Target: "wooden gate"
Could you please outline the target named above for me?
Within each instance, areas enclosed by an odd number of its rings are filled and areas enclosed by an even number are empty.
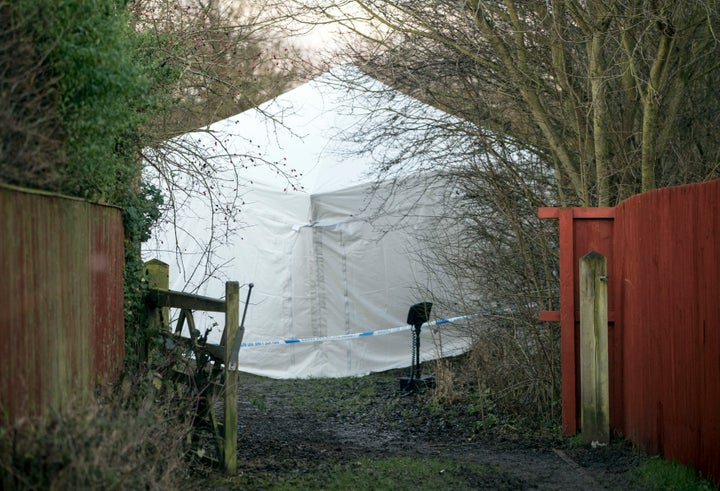
[[[580,258],[593,251],[606,256],[608,264],[608,318],[609,330],[608,334],[610,377],[610,407],[611,427],[621,426],[622,410],[622,343],[618,331],[619,327],[616,320],[614,295],[617,291],[617,278],[613,270],[613,237],[615,208],[539,208],[538,217],[546,219],[559,219],[560,271],[560,311],[540,311],[540,321],[560,322],[561,336],[562,406],[562,429],[564,434],[573,435],[580,429],[579,342],[580,307],[579,298],[579,270]]]
[[[168,290],[168,265],[158,260],[150,260],[145,266],[150,285],[149,304],[155,316],[163,327],[169,327],[167,309],[176,308],[181,311],[174,332],[178,340],[186,339],[194,353],[201,350],[209,354],[216,362],[215,367],[222,365],[223,375],[222,393],[224,401],[224,421],[220,451],[226,473],[235,474],[237,467],[237,410],[238,382],[237,359],[244,332],[239,316],[239,283],[227,281],[225,299],[216,299],[187,293]],[[193,311],[219,312],[225,314],[225,325],[219,345],[199,344],[194,323]],[[181,338],[183,327],[187,322],[191,338]],[[246,301],[245,311],[248,305]]]

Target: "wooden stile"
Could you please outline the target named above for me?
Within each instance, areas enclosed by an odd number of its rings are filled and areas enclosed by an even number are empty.
[[[239,310],[239,282],[226,282],[226,294],[224,300],[168,290],[167,264],[154,260],[146,263],[145,269],[150,287],[149,294],[149,304],[154,312],[151,316],[152,322],[161,323],[162,327],[169,328],[168,314],[161,314],[171,308],[177,308],[181,311],[173,334],[180,337],[185,321],[190,329],[190,339],[184,338],[185,342],[189,342],[193,349],[203,350],[218,362],[223,364],[223,383],[224,413],[223,440],[220,449],[226,474],[234,474],[237,470],[237,406],[238,386],[237,355],[244,329],[240,327]],[[198,345],[192,310],[219,312],[225,313],[225,328],[223,332],[220,345]]]

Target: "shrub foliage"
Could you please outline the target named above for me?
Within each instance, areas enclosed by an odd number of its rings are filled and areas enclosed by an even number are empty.
[[[157,214],[159,194],[153,187],[141,182],[140,151],[143,125],[160,106],[153,101],[158,98],[151,64],[140,56],[142,35],[132,29],[125,3],[114,0],[62,1],[39,0],[20,0],[16,2],[0,2],[0,86],[4,102],[0,111],[0,181],[18,185],[55,191],[123,208],[126,258],[126,323],[129,343],[127,351],[131,358],[137,353],[135,347],[144,334],[140,328],[142,313],[141,266],[139,248]]]

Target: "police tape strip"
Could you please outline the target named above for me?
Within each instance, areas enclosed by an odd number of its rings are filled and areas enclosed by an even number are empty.
[[[287,345],[301,343],[310,343],[328,341],[343,340],[384,335],[412,329],[410,325],[386,329],[356,333],[328,336],[293,339],[243,342],[240,348],[245,348],[275,345]],[[480,314],[475,314],[445,319],[441,319],[423,324],[423,327],[430,327],[462,321],[478,316]]]

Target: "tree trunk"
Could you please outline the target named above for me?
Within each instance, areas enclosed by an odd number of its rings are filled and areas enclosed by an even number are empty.
[[[608,167],[609,163],[609,143],[607,133],[608,126],[606,92],[605,88],[606,80],[606,71],[603,53],[608,23],[602,19],[601,27],[593,33],[589,51],[589,66],[591,87],[593,130],[594,156],[597,192],[597,206],[605,207],[610,205],[610,192]]]

